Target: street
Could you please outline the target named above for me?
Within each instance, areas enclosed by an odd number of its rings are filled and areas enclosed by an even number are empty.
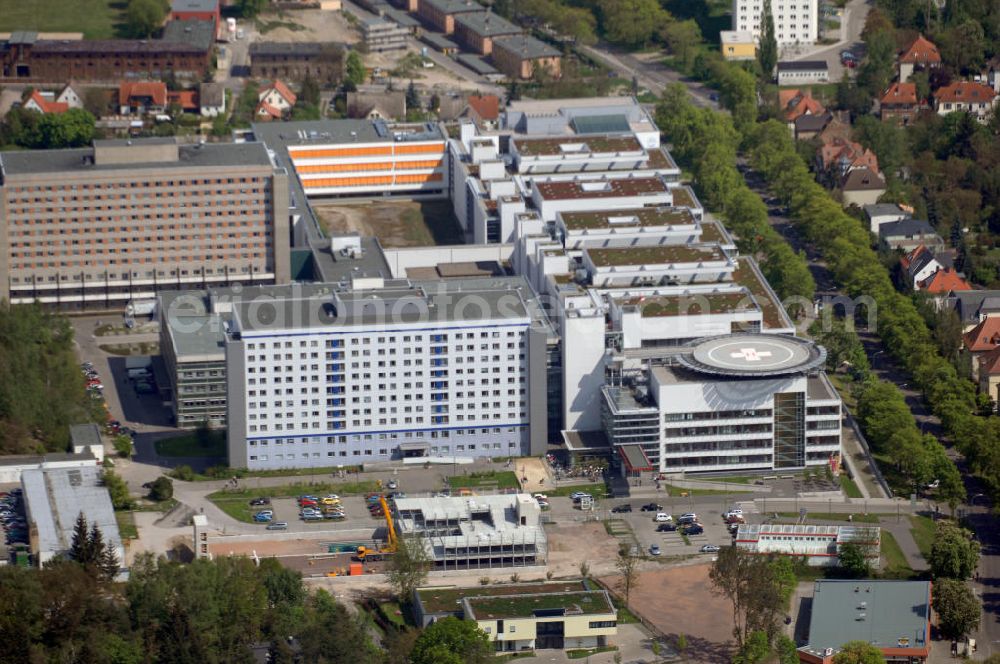
[[[666,66],[662,61],[664,54],[658,51],[648,54],[639,55],[613,47],[603,42],[598,46],[583,46],[579,49],[614,70],[621,78],[629,78],[635,76],[639,85],[647,88],[658,97],[668,85],[679,82],[684,83],[690,93],[695,104],[716,110],[720,108],[717,101],[713,99],[715,92],[704,84],[688,78],[677,71]]]

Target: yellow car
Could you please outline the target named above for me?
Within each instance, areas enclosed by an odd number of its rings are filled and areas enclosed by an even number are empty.
[[[331,506],[340,505],[341,503],[340,499],[338,498],[325,497],[320,500],[321,505],[327,505]]]

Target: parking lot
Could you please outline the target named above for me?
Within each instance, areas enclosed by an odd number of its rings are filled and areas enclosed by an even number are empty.
[[[0,528],[4,533],[4,542],[0,550],[0,559],[10,562],[10,552],[12,547],[22,544],[28,544],[28,532],[25,517],[22,489],[14,487],[0,492]]]

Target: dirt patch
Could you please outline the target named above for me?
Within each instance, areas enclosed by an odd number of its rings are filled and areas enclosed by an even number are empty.
[[[589,573],[597,576],[613,573],[615,561],[618,551],[617,541],[607,533],[601,522],[588,522],[545,526],[548,539],[548,568],[557,577],[579,576],[580,561],[587,561],[590,567]]]
[[[465,239],[448,201],[393,201],[353,205],[331,205],[317,204],[313,207],[327,235],[355,233],[368,237],[377,237],[383,247],[404,247],[459,244],[463,244]]]
[[[254,26],[259,34],[258,41],[281,42],[331,42],[351,44],[359,42],[361,38],[358,29],[352,27],[341,12],[327,11],[315,9],[263,13],[256,20]]]
[[[630,608],[671,638],[683,633],[689,643],[684,655],[688,661],[715,664],[726,664],[732,661],[733,652],[731,606],[728,600],[710,592],[709,565],[695,565],[641,572],[630,598]],[[602,582],[613,588],[618,581],[618,576],[601,577]]]

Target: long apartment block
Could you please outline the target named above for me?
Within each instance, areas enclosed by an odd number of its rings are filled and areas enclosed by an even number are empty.
[[[119,306],[131,299],[150,297],[160,290],[233,283],[280,283],[289,281],[289,208],[287,174],[273,164],[261,143],[180,145],[173,139],[97,140],[91,148],[0,153],[0,295],[15,303],[40,302],[68,309]]]

